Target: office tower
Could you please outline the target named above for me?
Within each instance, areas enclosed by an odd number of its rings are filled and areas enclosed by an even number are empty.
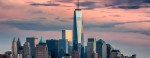
[[[136,54],[135,54],[130,57],[132,58],[136,58]]]
[[[12,52],[10,51],[6,51],[4,55],[2,55],[2,57],[0,55],[0,58],[9,58],[13,58],[11,56]],[[3,56],[4,56],[5,57],[3,57]]]
[[[61,42],[63,46],[63,51],[64,49],[65,53],[71,53],[72,49],[71,51],[72,41],[72,30],[62,30],[62,40],[61,41],[63,42]],[[69,50],[69,48],[70,48],[70,49]]]
[[[22,58],[22,54],[18,54],[17,58]]]
[[[23,47],[21,45],[18,50],[18,58],[23,58]]]
[[[17,58],[17,53],[18,55],[17,50],[17,43],[15,39],[15,37],[12,42],[12,56],[13,58]]]
[[[46,44],[42,39],[41,37],[41,40],[40,40],[38,45],[36,47],[36,58],[48,58],[49,57],[48,52],[48,48]]]
[[[61,58],[71,58],[71,55],[70,54],[66,54]]]
[[[124,56],[125,55],[121,54],[121,58],[124,58]]]
[[[18,37],[17,44],[17,53],[19,53],[19,49],[21,46],[21,42],[19,38]]]
[[[126,58],[130,58],[127,56],[123,57]]]
[[[111,53],[110,58],[121,58],[121,52],[118,50],[112,50]]]
[[[70,57],[75,58],[79,58],[80,56],[79,57],[79,52],[74,50],[73,52],[72,50],[72,56]]]
[[[31,57],[34,58],[35,58],[35,48],[38,43],[38,38],[32,37],[28,37],[27,36],[26,41],[29,42],[30,46],[29,44],[31,51],[30,49],[31,53]]]
[[[50,40],[46,40],[46,45],[47,43],[49,55],[51,55],[51,58],[58,58],[58,47],[59,43],[58,42],[60,41],[52,39]]]
[[[87,58],[93,58],[96,54],[96,40],[93,38],[88,38],[87,47]]]
[[[69,42],[68,40],[68,53],[71,54],[72,52],[73,47],[72,42]]]
[[[62,55],[63,57],[66,53],[67,49],[66,45],[67,47],[66,42],[68,42],[64,39],[59,39],[58,42],[58,58],[62,58]]]
[[[107,58],[107,50],[105,41],[104,41],[101,39],[99,39],[96,43],[96,51],[98,54],[99,58]]]
[[[29,42],[25,42],[23,48],[23,58],[31,58],[31,55],[30,46]]]
[[[79,52],[79,54],[80,58],[84,58],[84,44],[83,31],[83,18],[82,20],[83,16],[82,18],[82,12],[80,8],[79,7],[79,0],[78,1],[77,5],[78,5],[76,10],[75,8],[74,15],[73,28],[73,51],[75,51]]]
[[[112,46],[110,44],[106,44],[107,48],[107,58],[110,58],[110,55],[112,50]]]
[[[72,30],[62,30],[62,39],[65,39],[69,41],[70,42],[72,42]]]

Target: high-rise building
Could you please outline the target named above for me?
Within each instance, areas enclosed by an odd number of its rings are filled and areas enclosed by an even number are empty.
[[[118,50],[112,50],[111,53],[110,58],[121,58],[121,52]]]
[[[68,48],[67,41],[64,39],[59,39],[58,42],[58,58],[62,58],[62,56],[64,56],[67,52],[68,54]]]
[[[48,48],[46,44],[42,39],[41,37],[41,40],[40,40],[38,45],[36,47],[36,58],[48,58],[49,57],[48,52]]]
[[[18,58],[23,58],[23,47],[21,45],[18,50]]]
[[[62,30],[62,40],[58,40],[61,41],[59,43],[64,46],[62,46],[64,52],[66,53],[70,53],[72,51],[68,48],[70,47],[71,49],[72,44],[71,46],[72,40],[72,30]]]
[[[80,58],[79,53],[78,51],[72,51],[72,56],[70,57],[75,58]]]
[[[23,57],[22,54],[18,54],[17,58],[22,58]]]
[[[76,10],[75,8],[74,15],[73,28],[73,51],[75,51],[79,52],[79,54],[80,58],[84,58],[84,43],[83,30],[83,21],[82,12],[80,8],[79,7],[79,0],[78,1],[78,5]]]
[[[59,41],[57,40],[52,39],[50,40],[46,40],[46,45],[47,43],[49,55],[51,55],[51,58],[59,58],[59,50],[58,52]]]
[[[130,57],[132,58],[136,58],[136,54],[135,54]]]
[[[73,39],[72,34],[72,30],[62,30],[62,39],[65,39],[69,41],[70,42],[72,42],[72,37]]]
[[[12,56],[13,58],[17,58],[17,53],[18,55],[17,50],[17,43],[15,39],[15,37],[12,42]]]
[[[92,58],[97,56],[95,56],[96,54],[96,40],[93,38],[88,38],[87,47],[87,58]]]
[[[18,37],[17,44],[17,53],[19,53],[19,49],[21,46],[21,42],[19,38]]]
[[[107,48],[107,58],[110,58],[110,55],[112,50],[112,46],[110,44],[106,44]]]
[[[71,58],[71,55],[70,54],[66,54],[61,58]]]
[[[31,52],[30,49],[31,51],[30,46],[29,42],[25,42],[23,48],[23,58],[31,58]]]
[[[31,53],[31,57],[34,58],[35,58],[35,48],[38,43],[38,38],[32,37],[28,37],[27,36],[26,41],[29,42],[30,46],[31,51],[30,49]]]
[[[99,39],[96,43],[96,52],[98,53],[98,57],[101,58],[107,58],[107,49],[105,41],[104,41],[101,39]]]

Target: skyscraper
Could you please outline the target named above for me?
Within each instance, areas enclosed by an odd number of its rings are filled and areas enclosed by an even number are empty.
[[[57,40],[52,39],[50,40],[46,40],[46,45],[47,43],[49,55],[51,55],[51,58],[59,58],[58,55],[59,54],[58,51],[59,53],[58,49],[59,41]]]
[[[31,58],[31,55],[30,46],[29,42],[25,42],[23,48],[23,58]]]
[[[17,53],[18,55],[17,50],[17,43],[15,39],[15,37],[12,42],[12,56],[13,58],[17,58]]]
[[[84,58],[84,44],[83,31],[83,18],[82,20],[83,16],[82,18],[82,12],[80,8],[79,7],[79,0],[78,0],[78,4],[76,5],[78,5],[76,10],[75,8],[74,15],[73,28],[73,51],[77,51],[76,54],[78,51],[80,58]]]
[[[41,40],[40,40],[38,45],[36,47],[36,58],[48,58],[49,57],[48,52],[48,48],[46,44],[42,39],[41,37]]]
[[[28,37],[27,36],[26,41],[29,42],[30,46],[31,51],[30,49],[31,53],[32,58],[35,58],[35,48],[38,43],[38,38],[32,37]]]
[[[19,49],[21,46],[21,42],[19,38],[18,37],[17,44],[17,53],[19,53]]]
[[[110,44],[106,44],[107,48],[107,58],[110,58],[110,55],[112,50],[112,46]]]
[[[118,50],[112,50],[111,53],[110,58],[121,58],[121,52]]]
[[[62,30],[62,39],[65,39],[69,41],[70,43],[72,40],[72,30]]]
[[[99,58],[107,58],[107,49],[105,41],[104,41],[101,39],[99,39],[96,43],[96,51],[98,54]]]
[[[87,58],[93,58],[94,56],[95,53],[96,55],[96,40],[93,38],[88,38],[87,47]]]

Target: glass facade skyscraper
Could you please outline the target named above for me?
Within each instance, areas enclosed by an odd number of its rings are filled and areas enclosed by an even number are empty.
[[[30,49],[31,53],[32,58],[35,58],[35,48],[38,43],[38,38],[32,37],[28,37],[27,36],[26,41],[29,42],[30,47],[31,51]]]
[[[73,28],[73,51],[78,51],[80,56],[80,58],[84,58],[84,45],[83,32],[83,26],[82,13],[81,9],[75,9],[74,14]]]

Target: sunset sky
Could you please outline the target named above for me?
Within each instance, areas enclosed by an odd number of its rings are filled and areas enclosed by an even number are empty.
[[[137,54],[137,58],[149,58],[150,52],[150,0],[81,0],[80,7],[81,8],[83,12],[84,30],[85,42],[87,42],[87,38],[92,37],[93,37],[97,39],[102,39],[109,43],[116,49],[118,49],[125,55],[131,56],[133,54]],[[24,44],[26,36],[27,37],[32,37],[34,36],[39,38],[42,36],[45,40],[48,39],[61,39],[61,30],[66,29],[72,29],[73,21],[73,14],[74,10],[76,7],[76,1],[74,0],[0,0],[0,53],[11,50],[11,44],[14,37],[18,38],[18,37],[22,40],[22,44]]]

